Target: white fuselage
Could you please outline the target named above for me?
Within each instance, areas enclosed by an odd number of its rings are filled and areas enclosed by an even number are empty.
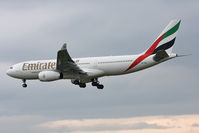
[[[77,58],[72,59],[68,52],[66,43],[64,43],[60,50],[57,53],[57,60],[46,60],[28,61],[19,63],[10,67],[10,68],[7,72],[8,75],[12,77],[22,79],[23,83],[22,86],[27,88],[26,80],[37,79],[41,81],[53,81],[61,79],[71,79],[72,84],[78,85],[82,88],[86,88],[86,83],[91,82],[92,86],[96,86],[98,89],[102,89],[105,87],[97,79],[104,76],[110,76],[126,74],[142,70],[160,63],[173,58],[177,56],[177,54],[172,53],[172,49],[175,41],[178,29],[181,21],[177,19],[171,21],[149,48],[144,52],[140,54],[136,55],[113,56],[101,57]]]
[[[126,71],[127,69],[140,55],[126,55],[124,56],[115,56],[97,57],[79,58],[75,58],[73,59],[74,61],[81,69],[86,71],[92,77],[98,77],[109,76],[126,74],[138,71],[152,66],[160,63],[153,60],[153,55],[148,56],[147,58],[142,61],[130,70]],[[38,60],[34,61],[28,61],[19,63],[12,66],[7,72],[8,75],[14,77],[14,78],[25,79],[38,79],[38,74],[42,71],[56,71],[56,60]],[[67,79],[73,79],[77,78],[73,75],[68,74],[70,75],[66,75],[62,78]],[[176,54],[172,54],[167,58],[160,62],[176,57]]]

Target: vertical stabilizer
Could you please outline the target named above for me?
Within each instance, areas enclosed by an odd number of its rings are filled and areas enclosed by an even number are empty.
[[[172,53],[172,50],[176,37],[180,24],[181,20],[175,19],[176,20],[171,20],[170,22],[158,37],[156,41],[154,42],[157,42],[157,40],[160,42],[156,43],[157,45],[152,54],[156,54],[159,50],[165,50],[168,54]]]

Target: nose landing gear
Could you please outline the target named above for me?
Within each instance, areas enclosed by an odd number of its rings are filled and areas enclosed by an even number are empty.
[[[26,80],[26,79],[21,80],[23,81],[22,87],[26,88],[27,87]]]

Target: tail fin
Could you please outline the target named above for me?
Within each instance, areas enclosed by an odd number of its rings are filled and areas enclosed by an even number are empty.
[[[172,50],[176,37],[180,24],[181,20],[177,20],[177,19],[175,20],[171,20],[170,22],[158,37],[154,43],[152,45],[146,52],[146,53],[155,54],[159,51],[162,50],[164,50],[168,53],[166,54],[171,54],[172,52]]]

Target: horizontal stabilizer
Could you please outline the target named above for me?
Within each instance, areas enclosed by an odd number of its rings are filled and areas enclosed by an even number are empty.
[[[161,50],[157,51],[156,55],[152,58],[157,62],[158,62],[163,59],[169,57],[169,56],[165,50]]]
[[[180,57],[189,56],[193,54],[180,55],[177,54],[176,57]]]

